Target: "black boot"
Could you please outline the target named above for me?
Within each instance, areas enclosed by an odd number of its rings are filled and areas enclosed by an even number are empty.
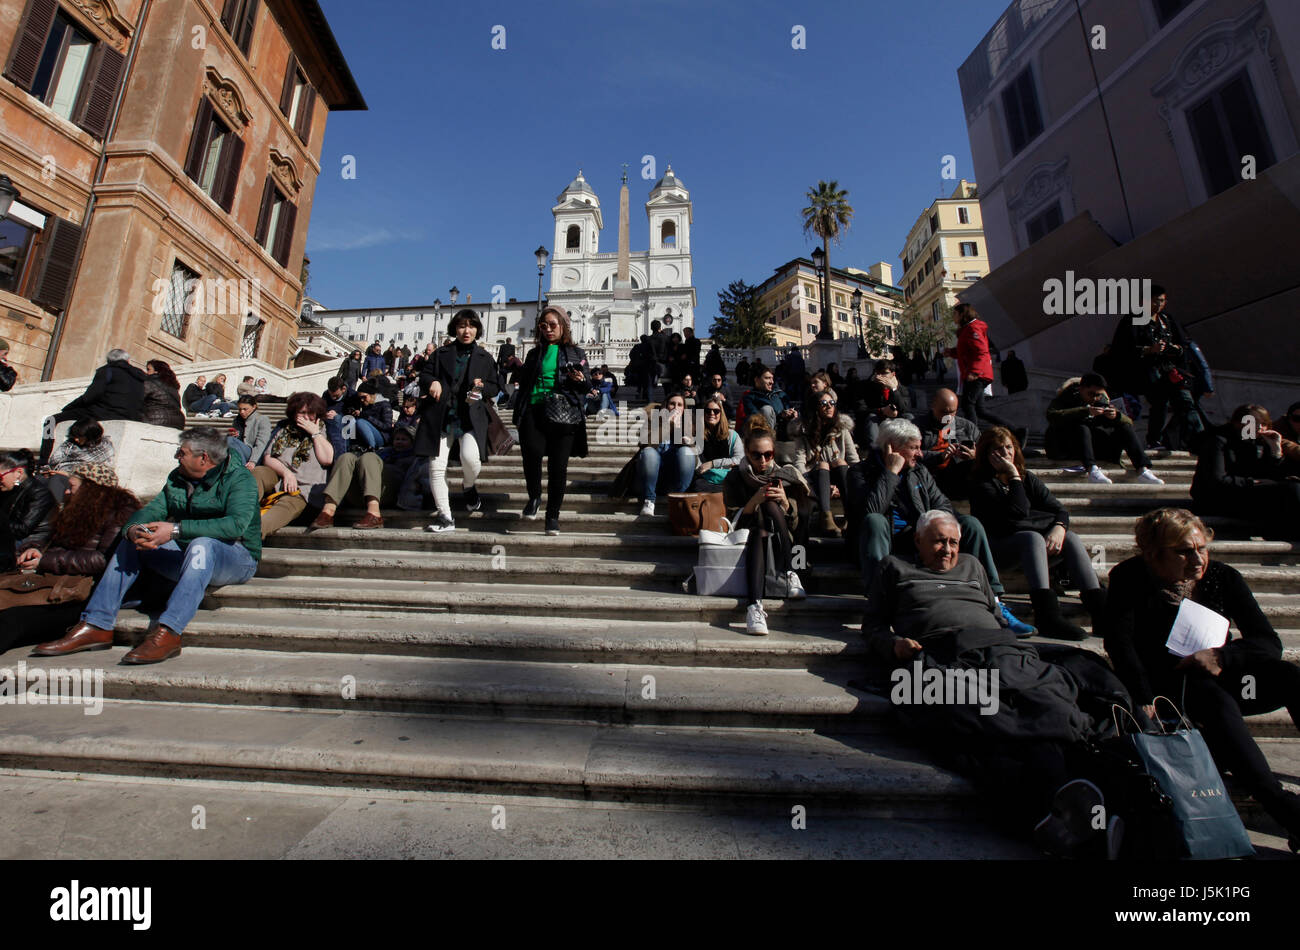
[[[1089,614],[1092,624],[1092,631],[1094,636],[1102,636],[1101,624],[1106,602],[1106,592],[1103,587],[1091,590],[1081,590],[1081,596],[1083,604]]]
[[[1081,641],[1087,639],[1089,635],[1083,628],[1066,620],[1061,614],[1059,599],[1051,589],[1041,589],[1030,592],[1035,619],[1035,623],[1041,636],[1054,639]]]

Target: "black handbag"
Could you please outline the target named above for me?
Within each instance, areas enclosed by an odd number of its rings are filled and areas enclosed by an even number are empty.
[[[585,415],[579,402],[567,392],[557,388],[543,398],[543,409],[546,420],[554,425],[576,427],[585,424]],[[567,372],[571,365],[567,359],[567,351],[562,349],[561,354],[564,358],[556,368],[556,386],[563,380],[567,381]]]

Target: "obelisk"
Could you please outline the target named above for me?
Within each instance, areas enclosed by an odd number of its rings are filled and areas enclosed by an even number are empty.
[[[623,166],[622,182],[619,199],[619,235],[617,268],[613,291],[613,300],[610,310],[610,339],[615,340],[630,340],[639,338],[639,331],[636,325],[636,308],[632,296],[632,286],[630,277],[629,210],[630,205],[626,162]]]

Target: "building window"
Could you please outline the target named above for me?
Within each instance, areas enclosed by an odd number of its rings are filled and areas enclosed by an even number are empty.
[[[1263,123],[1254,91],[1248,75],[1243,71],[1217,90],[1187,110],[1187,119],[1195,144],[1209,195],[1214,196],[1240,182],[1244,156],[1254,156],[1258,171],[1271,166],[1275,161],[1273,149]]]
[[[302,142],[307,142],[310,137],[312,118],[317,95],[307,80],[295,55],[291,53],[288,62],[279,107]]]
[[[221,15],[221,22],[245,56],[249,54],[259,0],[226,0]]]
[[[216,116],[216,111],[209,99],[204,97],[200,102],[185,167],[186,174],[227,213],[231,210],[245,143]]]
[[[661,227],[661,247],[676,247],[676,237],[675,222],[671,221],[664,221]]]
[[[570,225],[566,232],[566,250],[571,251],[578,251],[580,248],[580,229],[578,225]]]
[[[845,306],[845,299],[843,293],[835,293],[835,306]]]
[[[818,313],[818,307],[816,303],[808,302],[807,308],[809,313],[814,315]]]
[[[977,242],[960,242],[960,250],[961,256],[978,256]]]
[[[847,322],[848,318],[847,313],[843,312],[837,312],[837,316],[839,321],[843,322]]]
[[[0,290],[21,294],[24,274],[29,254],[39,234],[39,229],[8,217],[0,220]]]
[[[497,322],[497,333],[504,333],[506,329],[507,318],[504,316],[499,316]]]
[[[241,357],[247,359],[257,359],[264,321],[250,316],[246,319],[243,337],[241,341]]]
[[[414,338],[417,343],[424,340],[425,335],[423,331],[416,331]]]
[[[296,221],[296,206],[280,193],[269,175],[266,180],[254,238],[282,267],[287,267]]]
[[[937,247],[936,249],[932,254],[930,260],[930,264],[937,267],[940,262],[940,251]]]
[[[940,230],[939,225],[939,217],[937,213],[930,216],[930,229],[932,235]]]
[[[815,324],[807,324],[807,331],[809,334],[816,335],[819,331],[819,326]]]
[[[1153,0],[1159,25],[1163,27],[1187,6],[1192,0]]]
[[[958,207],[958,218],[960,224],[969,224],[969,215],[967,207]]]
[[[1017,154],[1044,130],[1031,68],[1027,67],[1002,93],[1002,103],[1007,123],[1012,155]]]
[[[1026,235],[1029,244],[1033,244],[1049,233],[1060,227],[1063,221],[1059,200],[1045,211],[1028,221],[1026,225]]]
[[[178,261],[174,261],[168,293],[161,323],[161,331],[180,339],[184,339],[188,328],[188,313],[194,309],[193,304],[186,306],[191,293],[195,292],[198,285],[198,274],[186,267]]]

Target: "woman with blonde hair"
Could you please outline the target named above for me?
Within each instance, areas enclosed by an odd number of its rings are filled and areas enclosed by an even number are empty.
[[[1300,729],[1300,668],[1282,659],[1282,643],[1241,575],[1233,566],[1209,558],[1209,547],[1213,534],[1196,515],[1185,509],[1161,508],[1143,515],[1134,526],[1139,554],[1112,568],[1103,621],[1105,648],[1136,705],[1153,718],[1155,697],[1170,697],[1199,728],[1221,771],[1229,771],[1286,830],[1292,851],[1300,851],[1300,797],[1282,787],[1246,726],[1243,716],[1263,714],[1284,707]],[[1222,646],[1205,648],[1183,658],[1171,652],[1165,644],[1185,599],[1216,612],[1241,632],[1235,639],[1229,633]]]
[[[742,463],[744,458],[743,442],[737,432],[730,427],[725,410],[725,400],[715,395],[704,399],[702,411],[704,426],[701,434],[699,458],[689,491],[712,493],[721,492],[723,482],[730,471]]]

